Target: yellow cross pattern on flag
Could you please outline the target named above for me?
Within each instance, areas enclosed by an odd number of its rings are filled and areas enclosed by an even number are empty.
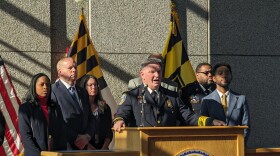
[[[70,48],[68,52],[68,56],[72,57],[76,62],[77,64],[77,69],[78,73],[77,80],[78,80],[85,75],[88,74],[94,75],[98,80],[101,93],[103,98],[110,107],[112,111],[112,116],[116,111],[116,107],[117,105],[113,97],[109,88],[108,87],[103,75],[98,57],[97,51],[95,49],[92,41],[90,37],[85,18],[83,12],[80,16],[80,22],[79,29],[75,36],[73,40]]]
[[[171,14],[170,31],[163,51],[162,54],[163,59],[164,67],[163,77],[169,79],[178,83],[179,84],[179,88],[183,87],[192,82],[196,81],[195,73],[194,72],[187,53],[186,51],[180,34],[178,21],[178,17],[177,13],[174,8],[174,4],[172,2],[171,7]]]

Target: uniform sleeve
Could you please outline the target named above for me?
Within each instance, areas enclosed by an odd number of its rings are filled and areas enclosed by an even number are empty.
[[[200,112],[200,116],[198,122],[198,126],[212,126],[213,124],[213,120],[215,120],[211,117],[209,117],[209,114],[207,106],[207,100],[202,99]]]
[[[200,115],[203,116],[209,116],[207,105],[207,100],[202,99],[202,100],[201,104],[202,102],[201,106]]]
[[[176,100],[178,104],[180,113],[180,118],[182,118],[178,120],[183,120],[183,121],[186,125],[190,125],[197,126],[198,124],[198,115],[192,111],[193,110],[189,108],[191,107],[186,106],[188,105],[183,104],[182,100],[180,98],[176,98]]]
[[[121,101],[118,106],[115,119],[112,121],[115,122],[119,120],[123,120],[125,122],[126,126],[130,121],[133,115],[132,114],[132,106],[130,97],[125,93],[124,93],[121,98]]]
[[[29,116],[31,113],[27,111],[26,107],[22,107],[24,106],[22,104],[19,108],[18,116],[18,120],[19,128],[22,140],[25,150],[25,151],[29,151],[33,153],[38,153],[39,156],[40,150],[36,145],[37,143],[34,141],[33,136],[32,126],[30,118],[30,116]]]

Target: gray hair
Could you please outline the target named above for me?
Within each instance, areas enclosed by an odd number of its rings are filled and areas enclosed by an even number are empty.
[[[141,66],[140,70],[141,70],[145,67],[150,64],[157,64],[161,66],[162,69],[163,64],[162,66],[162,61],[160,59],[154,58],[149,58],[145,60],[143,60],[145,61],[141,63]]]

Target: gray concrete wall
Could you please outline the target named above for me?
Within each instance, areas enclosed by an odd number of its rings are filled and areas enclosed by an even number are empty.
[[[251,112],[252,131],[249,140],[249,146],[256,147],[279,147],[280,143],[279,139],[280,123],[278,116],[280,110],[278,106],[280,86],[277,82],[280,72],[278,69],[280,62],[279,47],[280,49],[280,35],[279,31],[280,25],[279,19],[280,15],[280,5],[279,1],[271,0],[249,0],[245,1],[241,0],[229,1],[216,1],[212,0],[210,4],[210,23],[211,63],[214,64],[218,62],[227,62],[231,64],[233,69],[233,76],[232,89],[246,95],[248,100],[249,105]]]
[[[5,62],[5,64],[11,77],[18,95],[21,99],[25,93],[30,82],[32,76],[36,73],[43,72],[50,76],[51,74],[51,65],[50,67],[51,59],[51,38],[50,15],[50,5],[49,1],[42,0],[30,1],[6,0],[1,0],[0,3],[0,54]]]
[[[277,101],[279,100],[278,89],[275,79],[279,74],[277,70],[280,55],[276,52],[279,48],[279,5],[275,0],[221,1],[199,0],[176,0],[181,29],[181,33],[193,67],[202,62],[210,62],[214,64],[221,61],[226,61],[232,65],[234,77],[232,84],[233,90],[247,95],[252,117],[252,134],[249,140],[249,147],[262,147],[279,146],[279,134]],[[48,1],[42,0],[30,1],[0,0],[0,54],[4,59],[18,95],[22,98],[27,89],[30,79],[35,73],[44,72],[52,77],[53,82],[56,78],[56,61],[65,54],[65,48],[69,47],[78,28],[81,6],[73,1],[55,0]],[[133,0],[92,0],[92,6],[86,5],[84,9],[87,20],[91,19],[90,27],[93,42],[101,60],[104,76],[117,102],[118,102],[122,92],[126,90],[128,80],[138,76],[139,63],[151,53],[161,53],[165,44],[169,26],[170,12],[169,1],[143,0],[139,1]]]

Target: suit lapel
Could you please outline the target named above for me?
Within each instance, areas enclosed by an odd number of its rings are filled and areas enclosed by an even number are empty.
[[[224,122],[226,119],[226,115],[223,108],[221,101],[221,99],[219,95],[217,90],[216,90],[211,94],[209,94],[213,96],[213,100],[214,98],[219,104],[219,108],[216,108],[220,110],[217,110],[217,112],[221,112],[222,114],[221,113],[223,120],[224,118]]]
[[[82,98],[80,98],[84,96],[81,94],[81,91],[79,87],[76,87],[77,95],[78,93],[78,98],[79,102],[80,102],[78,105],[79,105],[79,109],[81,109],[80,106],[80,103],[81,103],[83,109],[84,110],[85,110],[85,106],[83,105]],[[84,112],[82,110],[80,111]]]
[[[81,108],[80,108],[78,103],[73,99],[69,91],[63,83],[59,80],[58,84],[59,83],[60,92],[61,90],[62,94],[66,96],[68,100],[69,98],[71,102],[71,104],[75,109],[76,110],[82,111],[81,110]]]
[[[231,92],[230,93],[229,102],[228,106],[227,115],[226,121],[228,124],[228,121],[231,116],[232,112],[234,108],[235,107],[236,107],[237,100],[237,96]]]

